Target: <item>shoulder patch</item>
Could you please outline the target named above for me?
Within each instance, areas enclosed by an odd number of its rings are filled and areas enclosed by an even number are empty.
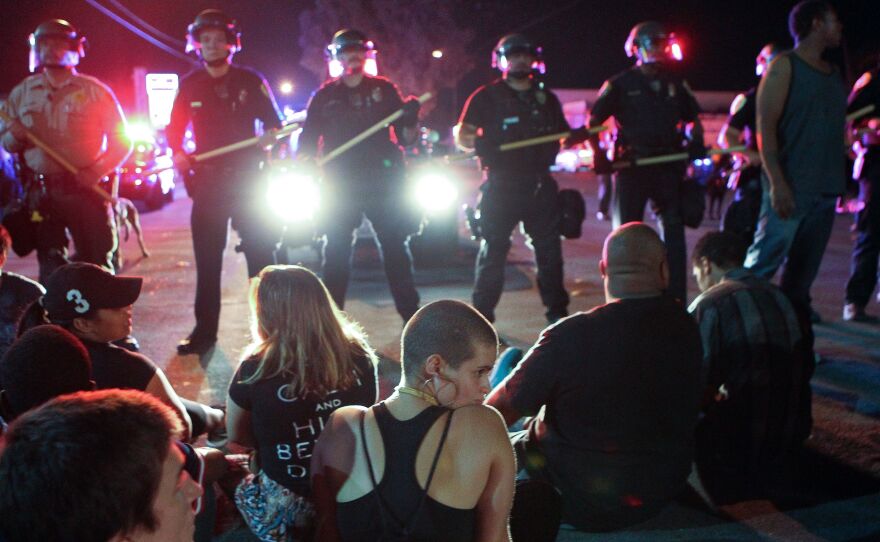
[[[730,108],[729,113],[732,116],[736,114],[744,108],[747,102],[747,97],[741,93],[736,96],[731,104]]]
[[[853,88],[853,92],[857,92],[861,90],[868,85],[871,81],[873,76],[871,72],[866,72],[858,79]]]

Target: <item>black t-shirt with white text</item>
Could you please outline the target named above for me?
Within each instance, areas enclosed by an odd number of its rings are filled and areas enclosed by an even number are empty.
[[[352,405],[371,406],[377,401],[378,391],[376,367],[368,357],[354,358],[357,379],[355,385],[349,389],[333,391],[325,396],[310,395],[292,398],[285,391],[291,382],[290,377],[280,375],[248,384],[242,382],[254,374],[259,364],[259,359],[252,357],[242,362],[232,379],[229,389],[229,397],[241,408],[250,412],[260,468],[273,480],[302,496],[308,496],[310,488],[309,468],[313,447],[328,418],[333,411],[342,406]]]

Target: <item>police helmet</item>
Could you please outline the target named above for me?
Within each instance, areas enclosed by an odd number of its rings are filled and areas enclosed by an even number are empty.
[[[29,37],[30,52],[29,59],[29,67],[31,72],[35,72],[39,68],[43,66],[68,67],[75,67],[84,56],[87,45],[86,38],[80,34],[72,24],[62,19],[53,19],[41,23]],[[68,52],[64,54],[58,63],[46,64],[40,57],[39,47],[41,40],[51,37],[65,39],[68,44]]]
[[[367,38],[366,34],[357,30],[349,29],[341,29],[334,34],[329,45],[325,48],[325,53],[328,63],[328,70],[331,77],[337,77],[343,74],[344,69],[341,60],[341,53],[346,50],[357,49],[365,52],[365,59],[363,67],[363,71],[369,75],[376,76],[378,72],[376,59],[377,53],[374,43]]]
[[[532,68],[544,73],[544,66],[541,47],[537,45],[525,35],[513,33],[503,36],[499,41],[493,50],[491,62],[491,67],[504,71],[507,69],[508,57],[515,53],[526,53],[536,57]]]
[[[225,32],[227,44],[231,46],[230,54],[235,54],[241,50],[241,32],[237,22],[223,12],[217,9],[206,9],[199,13],[193,22],[187,28],[187,38],[186,53],[200,50],[200,33],[206,29],[219,29]]]
[[[773,59],[782,51],[775,43],[768,43],[761,49],[756,58],[755,72],[758,77],[762,76]]]
[[[675,34],[668,31],[663,24],[655,21],[647,21],[636,24],[631,30],[625,44],[625,50],[628,57],[635,57],[643,63],[654,62],[661,60],[669,60],[673,58],[673,54],[669,47],[674,43]]]
[[[326,54],[329,60],[340,60],[340,54],[346,49],[351,49],[355,48],[366,52],[375,50],[373,42],[369,40],[365,34],[357,30],[349,29],[341,29],[334,34],[329,45],[326,48]]]

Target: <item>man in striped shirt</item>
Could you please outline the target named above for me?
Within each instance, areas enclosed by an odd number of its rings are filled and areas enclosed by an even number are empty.
[[[813,371],[812,338],[808,321],[800,321],[791,303],[780,289],[742,267],[747,247],[740,237],[730,232],[710,232],[698,241],[693,254],[693,272],[702,293],[688,308],[699,324],[702,339],[705,386],[697,432],[697,465],[706,488],[719,500],[743,498],[742,492],[761,491],[788,453],[798,447],[809,434],[811,425],[809,380]]]

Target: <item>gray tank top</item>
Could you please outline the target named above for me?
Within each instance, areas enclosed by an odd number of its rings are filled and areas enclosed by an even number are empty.
[[[836,68],[830,73],[821,72],[800,58],[793,51],[785,54],[791,63],[791,81],[785,106],[779,125],[778,134],[781,166],[798,202],[820,195],[841,195],[845,189],[845,171],[844,136],[847,95],[844,83]]]

